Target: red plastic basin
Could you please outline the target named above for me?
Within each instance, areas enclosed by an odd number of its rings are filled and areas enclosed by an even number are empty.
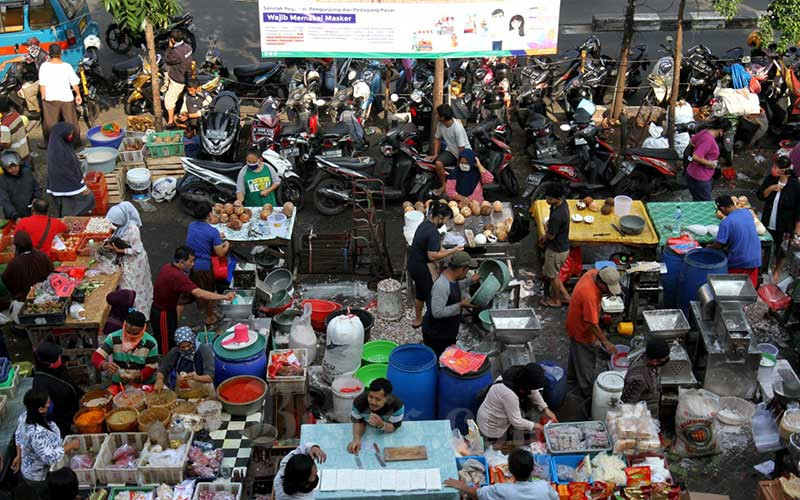
[[[325,331],[325,318],[331,313],[341,309],[341,305],[331,301],[316,299],[309,299],[301,302],[301,309],[307,303],[311,305],[312,311],[311,320],[313,328],[318,331]]]

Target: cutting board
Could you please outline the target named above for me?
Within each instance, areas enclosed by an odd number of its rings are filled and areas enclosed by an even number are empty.
[[[406,447],[388,447],[384,448],[384,460],[387,462],[402,461],[408,461],[427,460],[426,446],[408,446]]]

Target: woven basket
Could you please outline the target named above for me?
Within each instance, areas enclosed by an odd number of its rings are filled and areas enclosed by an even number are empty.
[[[138,411],[132,408],[118,408],[106,415],[106,426],[109,432],[134,432],[137,428]],[[128,413],[128,412],[132,414],[123,421],[112,423],[111,420],[119,420],[119,416],[115,419],[111,418],[121,413]]]
[[[149,408],[139,413],[137,421],[138,421],[138,428],[140,432],[147,432],[147,430],[151,425],[157,421],[161,421],[166,430],[169,426],[171,417],[171,412],[169,409],[161,407],[152,407],[154,408]]]

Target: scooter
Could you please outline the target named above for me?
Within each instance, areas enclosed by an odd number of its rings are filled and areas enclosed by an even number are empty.
[[[236,197],[236,179],[244,165],[240,163],[227,163],[194,159],[184,156],[181,161],[186,172],[185,176],[179,180],[176,189],[182,209],[189,215],[194,215],[198,202],[223,203],[234,201]],[[276,194],[278,202],[282,204],[288,201],[292,202],[298,210],[304,205],[304,189],[298,175],[292,169],[290,163],[273,151],[268,150],[262,153],[263,160],[270,165],[277,175],[281,182]]]
[[[231,91],[222,91],[214,97],[209,106],[208,112],[204,114],[200,122],[200,139],[202,150],[211,157],[215,159],[226,157],[231,159],[235,159],[240,129],[240,106],[238,97]]]
[[[279,99],[285,99],[288,94],[287,90],[291,79],[286,73],[284,64],[276,62],[267,62],[233,67],[234,80],[230,78],[230,73],[223,61],[220,53],[216,46],[216,39],[210,38],[209,45],[203,62],[198,70],[198,74],[205,73],[217,75],[225,79],[225,88],[232,91],[242,98],[264,98],[274,94]]]
[[[144,30],[134,33],[126,26],[121,26],[117,23],[113,23],[108,26],[105,35],[106,43],[111,50],[119,54],[128,54],[133,47],[140,47],[145,45],[145,35]],[[163,28],[156,30],[154,35],[156,46],[156,50],[160,51],[166,49],[168,45],[170,34],[173,29],[180,29],[183,33],[185,41],[191,45],[192,51],[196,51],[196,38],[192,31],[194,30],[193,17],[190,12],[184,12],[182,15],[173,17],[170,24]]]
[[[384,171],[402,172],[415,171],[412,185],[407,190],[407,197],[422,201],[433,198],[433,191],[438,185],[439,181],[436,175],[434,162],[428,161],[417,149],[418,128],[411,123],[405,123],[388,131],[378,144],[384,163],[382,167]]]
[[[94,35],[89,35],[84,41],[84,57],[79,61],[77,74],[80,80],[80,87],[83,103],[79,109],[88,128],[92,127],[96,122],[96,118],[101,110],[106,110],[117,104],[120,99],[126,92],[126,81],[123,79],[109,80],[103,74],[99,60],[100,39]]]
[[[279,116],[279,104],[277,100],[272,97],[268,97],[262,101],[251,127],[250,142],[251,146],[258,147],[262,150],[275,148],[275,140],[280,136],[281,130],[281,124]]]
[[[517,196],[519,192],[519,185],[516,177],[511,168],[510,163],[513,158],[511,148],[505,141],[506,127],[499,118],[493,118],[467,130],[468,136],[471,140],[473,148],[484,167],[494,175],[494,182],[484,185],[483,189],[488,192],[497,191],[502,188],[509,196]]]

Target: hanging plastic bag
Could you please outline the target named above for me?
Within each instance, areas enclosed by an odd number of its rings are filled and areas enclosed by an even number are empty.
[[[305,303],[303,314],[293,320],[289,335],[289,349],[303,348],[307,349],[307,359],[310,365],[316,358],[317,338],[311,323],[312,307],[310,303]]]

